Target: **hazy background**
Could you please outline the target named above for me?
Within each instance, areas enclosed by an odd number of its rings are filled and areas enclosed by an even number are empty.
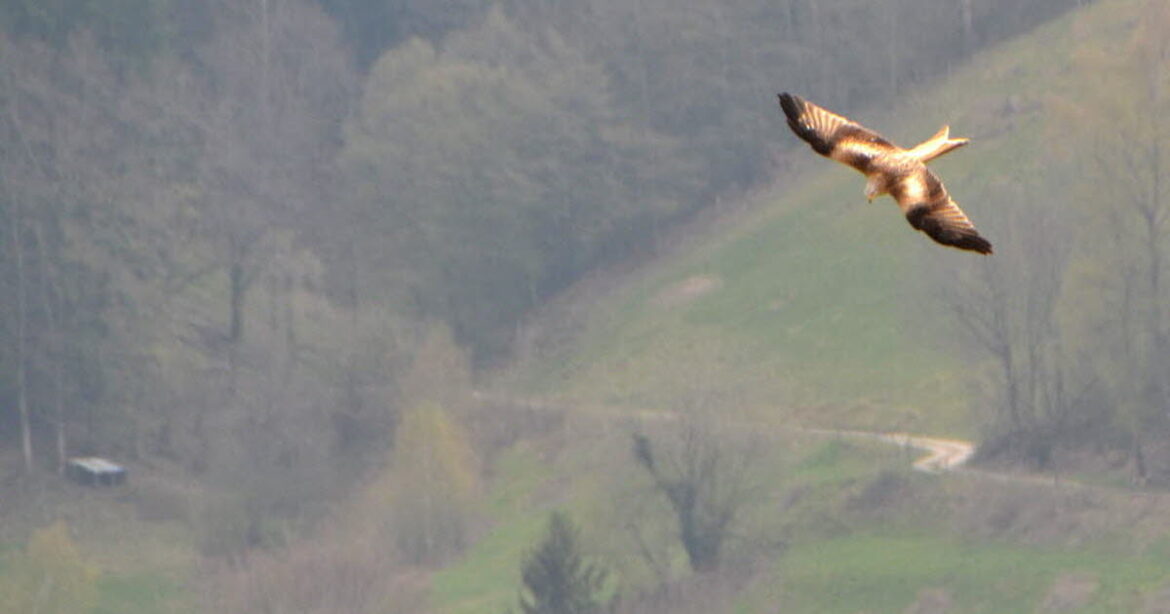
[[[516,591],[540,601],[523,568],[545,536],[555,559],[577,547],[600,570],[577,589],[622,612],[839,611],[1128,611],[1159,607],[1162,491],[1170,482],[1169,158],[1161,151],[1170,131],[1170,11],[1160,1],[862,0],[2,0],[0,22],[0,584],[1,612],[486,612],[520,608]],[[910,145],[947,123],[974,143],[938,163],[940,176],[998,252],[988,259],[938,248],[910,229],[887,201],[864,207],[861,178],[814,156],[783,124],[774,95],[790,90]],[[980,466],[1003,480],[909,474],[905,453],[873,443],[818,437],[792,427],[906,431],[978,440]],[[85,490],[57,475],[67,456],[99,454],[131,467],[127,487]],[[1038,493],[1023,480],[1040,477],[1084,489]],[[908,566],[904,576],[875,574],[892,557]],[[873,560],[875,576],[834,565]],[[955,542],[974,538],[975,549],[951,560]]]

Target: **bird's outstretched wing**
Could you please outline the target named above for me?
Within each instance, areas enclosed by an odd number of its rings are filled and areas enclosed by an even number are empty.
[[[991,243],[981,236],[971,221],[950,197],[942,183],[932,171],[923,166],[915,172],[901,178],[892,186],[890,191],[912,227],[923,232],[940,244],[985,254],[992,254]]]
[[[778,97],[782,109],[793,132],[810,144],[817,153],[848,165],[866,174],[872,171],[871,163],[877,157],[900,149],[875,132],[859,124],[789,93],[780,93]]]
[[[967,143],[966,139],[949,139],[949,132],[946,128],[923,145],[910,151],[895,146],[874,131],[789,93],[780,93],[779,102],[791,129],[818,153],[848,165],[867,175],[882,190],[891,194],[913,227],[924,232],[938,243],[983,254],[992,254],[992,245],[981,236],[968,218],[950,197],[940,179],[925,166],[925,161]]]

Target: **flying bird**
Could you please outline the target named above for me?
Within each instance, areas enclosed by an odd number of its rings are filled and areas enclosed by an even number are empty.
[[[992,245],[981,236],[968,218],[951,198],[940,179],[926,166],[927,162],[968,143],[967,138],[949,138],[949,126],[945,126],[930,139],[910,149],[904,149],[892,144],[876,132],[789,93],[780,93],[779,101],[790,128],[819,154],[853,167],[868,177],[864,193],[869,201],[883,194],[891,194],[913,228],[925,233],[940,244],[985,254],[992,254]]]

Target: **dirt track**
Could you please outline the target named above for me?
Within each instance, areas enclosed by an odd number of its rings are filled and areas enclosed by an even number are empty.
[[[972,442],[958,439],[937,438],[900,432],[886,432],[851,430],[839,430],[799,427],[784,430],[857,439],[874,440],[926,452],[926,454],[914,460],[911,464],[915,470],[931,473],[938,473],[959,469],[973,456],[976,446]],[[539,411],[567,411],[584,409],[564,403],[477,391],[473,396],[482,401],[507,404]],[[635,419],[652,421],[677,420],[679,414],[662,410],[601,407],[591,407],[587,409],[592,415],[605,415],[624,420]],[[759,424],[744,422],[742,426],[758,429]]]
[[[863,431],[835,431],[844,436],[882,441],[908,448],[918,449],[928,453],[912,462],[913,469],[930,473],[937,473],[961,468],[974,454],[975,446],[972,442],[956,439],[936,438],[906,433],[887,433]]]

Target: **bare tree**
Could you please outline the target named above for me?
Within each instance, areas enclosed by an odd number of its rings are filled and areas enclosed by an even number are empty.
[[[973,4],[974,0],[959,0],[959,12],[961,27],[963,46],[965,52],[969,53],[975,48],[976,42],[974,27],[974,15]]]
[[[7,202],[16,301],[15,342],[16,405],[20,414],[22,450],[27,470],[32,467],[34,418],[52,425],[56,432],[58,465],[65,455],[65,363],[82,355],[89,323],[75,322],[72,314],[95,310],[91,302],[101,303],[107,291],[94,272],[118,249],[128,252],[133,248],[107,246],[99,236],[108,227],[109,195],[117,173],[112,150],[120,124],[110,105],[114,77],[109,65],[98,56],[92,38],[80,33],[58,50],[33,41],[14,41],[0,36],[0,52],[14,60],[0,70],[0,141],[0,191]],[[41,310],[29,309],[39,293]],[[36,407],[54,407],[51,417]],[[75,338],[74,344],[62,343],[66,335]],[[37,380],[51,382],[47,385],[29,385]],[[90,363],[86,365],[97,372],[102,366]]]
[[[33,453],[30,418],[27,397],[26,360],[27,301],[26,278],[22,227],[24,222],[19,203],[12,205],[13,211],[11,217],[11,238],[16,279],[16,301],[17,305],[16,334],[17,339],[15,381],[21,432],[21,446],[25,472],[31,473],[33,466]]]
[[[24,236],[26,221],[24,200],[29,196],[14,181],[16,177],[24,174],[30,165],[36,166],[35,156],[25,133],[26,127],[22,118],[20,101],[16,93],[23,84],[16,84],[17,75],[14,70],[5,70],[1,75],[6,95],[0,98],[4,105],[3,126],[10,145],[16,145],[15,151],[8,151],[0,170],[0,187],[8,196],[8,219],[14,276],[16,310],[14,371],[16,400],[21,432],[21,449],[25,472],[30,473],[33,468],[33,447],[28,398],[27,362],[29,358],[27,344],[28,326],[28,290]],[[6,38],[0,38],[0,46],[6,57],[14,56],[15,45]]]
[[[193,98],[185,112],[199,134],[202,148],[198,166],[198,182],[203,194],[203,222],[207,236],[218,239],[219,247],[212,256],[226,274],[228,289],[228,341],[239,342],[244,335],[246,296],[273,253],[269,231],[278,224],[295,226],[299,214],[318,220],[312,210],[328,200],[324,193],[334,149],[339,143],[340,122],[346,111],[353,80],[332,24],[318,9],[304,3],[255,0],[244,3],[219,3],[216,38],[199,51],[203,70],[191,74]]]
[[[1136,481],[1146,481],[1150,470],[1144,443],[1151,433],[1163,433],[1170,425],[1170,315],[1164,306],[1168,296],[1166,278],[1170,263],[1166,240],[1170,225],[1170,199],[1165,191],[1170,170],[1165,148],[1170,128],[1164,117],[1170,108],[1166,90],[1170,76],[1170,45],[1163,33],[1170,24],[1170,9],[1164,2],[1146,2],[1140,25],[1135,29],[1125,53],[1083,50],[1077,65],[1101,85],[1072,100],[1062,102],[1059,108],[1067,115],[1063,125],[1074,127],[1075,137],[1092,144],[1079,166],[1078,192],[1095,227],[1100,229],[1091,245],[1094,265],[1081,282],[1093,300],[1085,302],[1084,313],[1096,323],[1090,328],[1098,372],[1107,374],[1112,404],[1117,407],[1130,443],[1130,452]]]
[[[994,363],[990,404],[993,409],[986,450],[1001,450],[1011,456],[1026,458],[1042,467],[1047,465],[1061,434],[1074,420],[1072,413],[1094,380],[1079,371],[1078,348],[1063,335],[1059,321],[1060,301],[1070,258],[1071,213],[1058,209],[1064,203],[1046,201],[1043,196],[1004,187],[985,196],[1003,204],[992,231],[1002,246],[994,259],[968,260],[956,276],[948,259],[947,279],[939,284],[962,333],[961,344]]]
[[[633,433],[633,455],[636,462],[649,472],[658,491],[667,499],[678,525],[678,535],[693,571],[706,572],[718,568],[724,546],[732,531],[738,515],[751,500],[754,492],[750,468],[760,458],[754,442],[736,442],[726,433],[720,433],[712,422],[688,416],[679,427],[675,440],[657,446],[643,433]]]
[[[46,324],[47,352],[51,364],[52,396],[52,420],[55,436],[56,467],[58,472],[64,473],[68,453],[66,429],[64,377],[65,365],[63,334],[59,320],[60,309],[58,305],[60,298],[59,291],[49,270],[49,256],[47,252],[45,240],[39,227],[33,227],[33,234],[37,249],[42,283],[42,302]]]

